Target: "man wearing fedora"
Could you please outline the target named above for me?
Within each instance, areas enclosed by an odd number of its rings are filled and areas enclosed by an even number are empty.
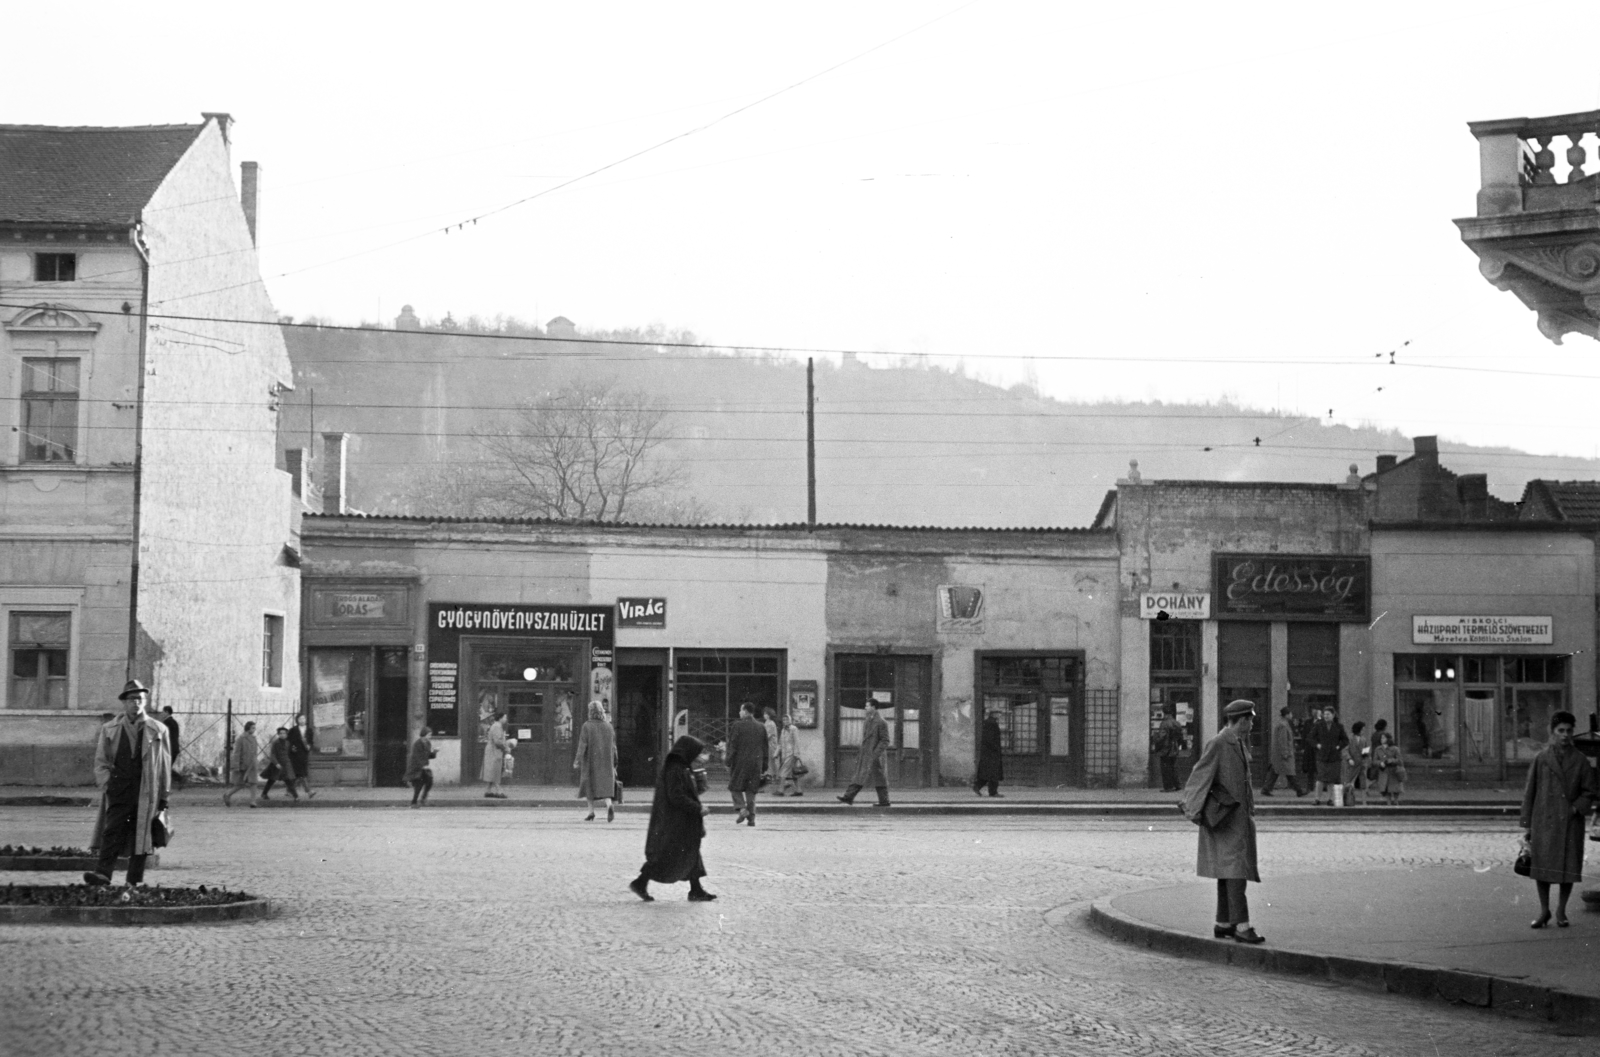
[[[96,739],[95,776],[102,795],[98,861],[96,869],[83,875],[84,882],[92,886],[109,885],[118,856],[128,854],[127,885],[141,884],[147,856],[153,849],[152,825],[160,811],[166,808],[171,785],[171,757],[166,726],[145,711],[150,691],[137,680],[129,680],[119,696],[124,711],[101,728]]]
[[[1232,700],[1224,709],[1225,727],[1207,743],[1190,776],[1181,801],[1182,814],[1200,826],[1197,862],[1197,875],[1217,879],[1217,907],[1214,937],[1249,944],[1265,942],[1250,924],[1246,888],[1248,881],[1259,882],[1248,745],[1255,718],[1255,706],[1250,700]]]

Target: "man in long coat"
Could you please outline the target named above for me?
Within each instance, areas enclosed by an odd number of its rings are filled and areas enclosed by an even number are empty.
[[[997,713],[991,710],[985,713],[980,739],[978,762],[972,785],[975,795],[981,795],[982,787],[987,786],[990,798],[1003,796],[998,791],[998,785],[1003,779],[1003,736]]]
[[[765,726],[753,717],[753,706],[749,701],[740,705],[740,718],[729,730],[727,739],[726,762],[729,772],[729,788],[737,811],[736,824],[743,822],[750,826],[755,826],[756,797],[761,785],[761,778],[767,767],[770,754]]]
[[[1551,918],[1549,899],[1551,883],[1559,885],[1559,900],[1555,916],[1557,926],[1567,926],[1567,905],[1573,884],[1581,880],[1584,849],[1584,824],[1600,796],[1595,770],[1583,753],[1572,744],[1576,719],[1571,712],[1555,711],[1550,718],[1550,741],[1530,766],[1521,808],[1520,824],[1526,832],[1530,853],[1530,877],[1534,880],[1541,909],[1539,917],[1532,923],[1534,928],[1543,928]]]
[[[1270,735],[1268,766],[1261,792],[1263,796],[1271,796],[1279,776],[1284,777],[1287,785],[1295,790],[1297,797],[1307,795],[1308,789],[1298,780],[1297,771],[1294,732],[1289,723],[1290,708],[1282,707],[1273,723]]]
[[[92,886],[110,885],[116,861],[120,855],[128,855],[126,884],[141,884],[147,857],[154,849],[152,825],[160,811],[166,809],[171,786],[171,757],[166,726],[145,712],[149,690],[136,680],[130,680],[121,694],[123,713],[103,726],[97,734],[94,770],[102,798],[99,850],[96,869],[82,875],[85,883]]]
[[[1200,825],[1196,874],[1217,879],[1217,910],[1213,936],[1250,944],[1265,942],[1250,924],[1246,888],[1247,881],[1259,882],[1248,744],[1254,721],[1254,703],[1243,699],[1230,702],[1224,712],[1227,725],[1206,745],[1189,778],[1180,803],[1184,816]]]
[[[854,799],[863,787],[870,785],[877,791],[878,800],[875,806],[885,808],[890,807],[886,774],[886,760],[891,737],[886,721],[880,716],[873,701],[865,704],[865,715],[855,775],[844,793],[836,799],[846,804],[853,804]]]

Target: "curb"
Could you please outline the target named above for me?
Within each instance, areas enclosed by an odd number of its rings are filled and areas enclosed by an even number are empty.
[[[954,803],[901,802],[888,809],[887,814],[986,817],[1121,818],[1147,820],[1184,821],[1181,815],[1171,806],[1154,804],[1082,804],[1018,803],[1001,806]],[[1483,819],[1516,819],[1521,807],[1508,805],[1456,806],[1417,805],[1367,813],[1350,809],[1304,807],[1257,810],[1257,819],[1304,819],[1379,820],[1384,818]],[[582,801],[537,799],[441,799],[428,803],[427,810],[477,808],[500,810],[539,808],[577,811],[583,807]],[[409,801],[397,797],[392,801],[320,797],[313,801],[271,800],[257,803],[257,808],[277,810],[337,808],[382,810],[409,809]],[[760,815],[835,815],[851,813],[874,815],[880,811],[868,803],[851,806],[827,802],[800,804],[758,802]],[[616,814],[649,814],[650,804],[632,802],[615,806]],[[733,814],[732,805],[710,804],[712,814]],[[209,806],[201,804],[183,804],[184,809]]]
[[[0,906],[0,924],[133,925],[212,923],[268,917],[272,905],[264,897],[239,902],[210,906],[172,907],[83,907],[61,906]]]
[[[1600,1033],[1600,997],[1582,995],[1501,977],[1402,962],[1323,955],[1266,946],[1250,946],[1169,930],[1136,919],[1112,907],[1110,899],[1095,900],[1088,911],[1091,928],[1113,939],[1173,955],[1292,976],[1305,977],[1430,1000],[1482,1008],[1503,1015],[1554,1022],[1588,1029],[1585,1033]]]
[[[33,856],[0,856],[0,871],[26,872],[31,871],[58,871],[81,872],[95,869],[98,864],[97,856],[61,856],[37,855]],[[152,852],[146,859],[146,869],[159,867],[160,855]],[[124,856],[117,859],[115,869],[126,870],[129,860]]]

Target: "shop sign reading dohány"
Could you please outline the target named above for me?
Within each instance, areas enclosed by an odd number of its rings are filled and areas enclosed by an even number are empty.
[[[1220,619],[1260,619],[1367,622],[1370,618],[1370,560],[1367,556],[1213,553],[1213,590],[1215,615]]]
[[[1414,615],[1412,642],[1419,645],[1544,645],[1553,643],[1553,616],[1492,616],[1486,615],[1428,616]]]
[[[1140,595],[1140,619],[1181,619],[1204,620],[1209,618],[1211,609],[1211,596],[1209,592],[1145,592]]]

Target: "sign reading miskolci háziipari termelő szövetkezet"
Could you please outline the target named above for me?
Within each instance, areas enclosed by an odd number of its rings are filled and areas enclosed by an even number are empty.
[[[1452,615],[1448,616],[1413,615],[1412,643],[1420,645],[1541,645],[1553,643],[1553,616]]]

